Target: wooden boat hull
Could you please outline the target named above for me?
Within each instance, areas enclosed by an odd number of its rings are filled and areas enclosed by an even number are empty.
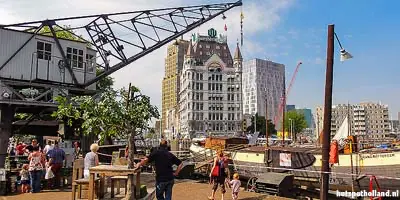
[[[242,177],[250,178],[259,176],[268,170],[268,166],[272,168],[271,172],[290,173],[295,175],[297,184],[311,186],[320,187],[321,154],[308,151],[293,151],[281,149],[271,149],[266,151],[255,151],[247,150],[232,152],[232,158],[235,168]],[[396,152],[361,153],[350,155],[339,155],[339,164],[336,164],[331,167],[332,174],[330,177],[330,189],[337,190],[344,190],[351,191],[352,187],[356,190],[369,190],[370,176],[363,175],[375,175],[382,190],[398,190],[400,187],[400,180],[383,178],[379,176],[392,177],[400,177],[400,152]],[[351,163],[351,157],[353,160],[353,166]],[[351,176],[351,174],[357,174],[357,176]],[[373,187],[376,188],[375,182]]]

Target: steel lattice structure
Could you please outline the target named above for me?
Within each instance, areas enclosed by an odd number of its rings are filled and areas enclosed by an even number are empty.
[[[192,6],[173,8],[157,9],[140,11],[115,13],[72,17],[44,20],[5,25],[0,25],[0,28],[27,31],[33,33],[29,39],[5,62],[1,64],[0,70],[5,67],[32,38],[36,35],[45,33],[39,31],[48,26],[54,40],[57,48],[61,53],[63,60],[62,66],[71,74],[74,84],[69,86],[83,88],[88,86],[124,67],[144,56],[190,31],[233,8],[242,5],[241,0],[233,3],[228,3]],[[78,83],[64,51],[56,34],[59,31],[68,31],[84,42],[87,42],[92,48],[97,50],[102,63],[96,64],[104,70],[94,78],[83,83]],[[64,26],[67,24],[71,26]]]

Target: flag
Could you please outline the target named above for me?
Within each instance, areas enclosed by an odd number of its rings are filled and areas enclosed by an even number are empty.
[[[224,30],[227,31],[227,25],[225,23]]]

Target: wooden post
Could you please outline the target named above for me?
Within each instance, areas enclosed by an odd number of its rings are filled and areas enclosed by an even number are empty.
[[[141,184],[140,183],[140,169],[136,174],[136,198],[139,199],[141,194],[140,193]]]

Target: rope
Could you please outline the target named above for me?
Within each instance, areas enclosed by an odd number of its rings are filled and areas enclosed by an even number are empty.
[[[108,157],[112,157],[112,155],[106,154],[101,153],[97,152],[98,155],[107,156]]]

